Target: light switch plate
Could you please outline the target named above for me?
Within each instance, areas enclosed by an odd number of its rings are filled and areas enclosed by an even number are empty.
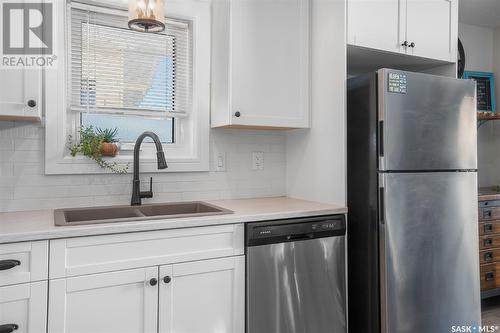
[[[219,172],[223,172],[226,171],[226,152],[216,152],[215,157],[215,171]]]
[[[262,152],[252,152],[252,169],[255,170],[263,170],[264,168],[264,153]]]

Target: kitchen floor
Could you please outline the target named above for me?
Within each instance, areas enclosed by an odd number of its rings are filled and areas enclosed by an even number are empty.
[[[485,325],[496,325],[494,326],[500,325],[500,296],[490,298],[482,301],[482,324]]]

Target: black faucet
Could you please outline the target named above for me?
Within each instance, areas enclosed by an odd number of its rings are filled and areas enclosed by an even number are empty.
[[[158,136],[154,132],[146,131],[139,136],[136,141],[134,149],[134,164],[133,185],[131,203],[132,206],[141,205],[142,201],[142,198],[153,198],[152,185],[152,176],[150,179],[150,187],[149,191],[140,191],[139,166],[139,158],[140,148],[144,138],[148,137],[152,138],[155,144],[157,152],[157,164],[158,169],[164,169],[168,168],[162,146]]]

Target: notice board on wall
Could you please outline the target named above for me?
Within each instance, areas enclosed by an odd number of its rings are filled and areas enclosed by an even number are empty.
[[[464,79],[471,79],[475,81],[477,85],[477,111],[486,112],[496,112],[495,103],[495,79],[493,73],[485,72],[474,72],[466,71],[464,74]]]

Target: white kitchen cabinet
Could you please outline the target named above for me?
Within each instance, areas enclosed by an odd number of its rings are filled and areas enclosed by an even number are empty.
[[[38,282],[14,285],[10,286],[0,287],[0,332],[8,332],[13,328],[15,333],[41,333],[46,332],[47,304],[47,280]]]
[[[348,0],[348,43],[352,45],[356,45],[393,52],[401,52],[402,42],[401,32],[405,32],[400,19],[401,4],[401,0]]]
[[[244,333],[244,296],[245,292],[244,285],[245,278],[244,274],[245,266],[244,256],[232,257],[170,265],[160,267],[159,314],[159,333],[202,333],[209,332]]]
[[[158,281],[158,267],[145,268],[105,273],[62,279],[50,280],[48,329],[50,333],[144,333],[153,333],[157,331]]]
[[[0,69],[0,121],[5,120],[40,120],[41,116],[42,94],[42,74],[41,70],[33,69],[16,68],[12,69]]]
[[[455,62],[457,58],[458,16],[458,0],[348,0],[348,43],[351,45],[415,56],[447,62]]]
[[[212,66],[212,90],[211,123],[212,127],[225,127],[302,128],[309,127],[310,72],[309,45],[310,0],[288,0],[280,1],[258,0],[221,0],[213,3]]]
[[[36,241],[34,242],[24,242],[5,244],[0,244],[0,286],[6,285],[17,284],[28,282],[39,281],[48,279],[48,241]]]
[[[416,56],[455,62],[457,58],[457,45],[458,37],[457,33],[458,25],[458,7],[457,0],[407,0],[406,31],[406,40],[413,46],[407,48],[407,53]]]

